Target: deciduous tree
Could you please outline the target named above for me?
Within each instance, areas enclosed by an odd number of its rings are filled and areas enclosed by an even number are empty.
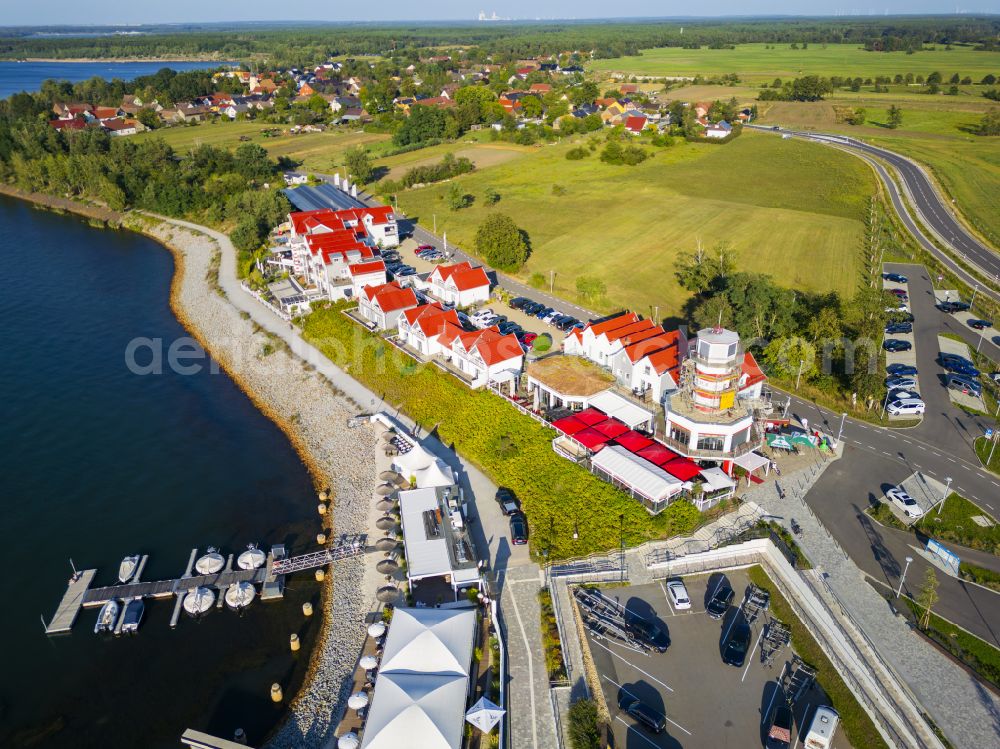
[[[477,230],[475,241],[476,250],[491,266],[504,270],[515,270],[521,267],[526,260],[530,251],[526,233],[520,229],[511,217],[501,213],[493,213],[486,218]]]

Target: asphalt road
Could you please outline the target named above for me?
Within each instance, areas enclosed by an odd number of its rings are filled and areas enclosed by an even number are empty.
[[[914,550],[923,546],[914,534],[880,525],[864,513],[865,509],[884,495],[885,490],[907,478],[913,471],[912,464],[885,456],[876,451],[848,446],[842,459],[833,463],[806,496],[806,500],[817,516],[859,567],[877,583],[896,590],[908,555],[914,559],[906,573],[905,592],[914,597],[918,594],[926,569],[931,566]],[[993,644],[1000,647],[1000,594],[965,582],[938,571],[940,601],[935,612]],[[976,563],[990,562],[988,557],[975,553]],[[948,543],[949,547],[962,556],[963,550]],[[993,558],[992,568],[996,568],[1000,560]],[[994,498],[1000,496],[1000,490],[995,490]]]

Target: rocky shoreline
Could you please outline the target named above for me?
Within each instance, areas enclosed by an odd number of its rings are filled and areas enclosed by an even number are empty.
[[[230,302],[217,281],[222,254],[215,240],[202,233],[140,216],[119,214],[105,208],[2,186],[0,192],[55,210],[74,212],[106,226],[123,226],[155,239],[173,253],[176,265],[170,296],[171,309],[185,328],[238,384],[259,409],[284,431],[309,469],[317,489],[329,490],[331,509],[322,521],[328,535],[369,532],[373,517],[373,490],[377,482],[375,457],[376,431],[370,424],[347,430],[345,421],[359,409],[311,366],[294,356],[283,342],[265,331]],[[303,684],[289,705],[288,715],[267,743],[276,748],[328,745],[346,708],[356,666],[366,635],[364,625],[374,603],[375,560],[360,557],[340,562],[326,579],[322,600],[322,630],[315,643]]]

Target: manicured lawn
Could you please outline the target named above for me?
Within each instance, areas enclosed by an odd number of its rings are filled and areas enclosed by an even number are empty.
[[[597,60],[587,65],[589,70],[606,72],[620,71],[638,75],[669,76],[719,75],[736,72],[745,81],[770,81],[777,77],[785,79],[809,74],[869,77],[910,73],[926,75],[934,71],[942,72],[946,80],[954,73],[971,76],[977,82],[987,73],[1000,74],[1000,52],[978,52],[969,47],[957,47],[948,51],[942,46],[908,55],[903,52],[885,53],[866,52],[861,46],[853,44],[809,45],[807,49],[792,50],[789,44],[779,44],[770,49],[761,43],[738,45],[734,50],[686,49],[675,47],[643,50],[640,56]]]
[[[287,134],[288,126],[254,122],[219,122],[202,123],[192,126],[176,126],[139,134],[136,138],[161,138],[177,151],[183,153],[198,145],[205,144],[234,149],[242,144],[241,135],[250,138],[250,142],[262,145],[272,157],[285,156],[302,163],[302,170],[323,172],[331,171],[341,164],[340,155],[349,148],[362,144],[372,147],[388,140],[389,135],[364,133],[356,130],[331,129],[325,132],[296,135]],[[281,133],[272,137],[262,137],[261,130],[276,129]]]
[[[995,450],[992,443],[981,436],[975,442],[975,446],[976,452],[983,465],[995,473],[1000,473],[1000,445]],[[992,450],[992,461],[987,463]]]
[[[387,174],[379,174],[380,178],[386,176],[392,179],[400,179],[406,171],[415,167],[438,163],[445,154],[450,153],[458,157],[468,158],[479,168],[489,168],[533,153],[538,149],[504,142],[481,142],[483,138],[482,134],[472,133],[455,142],[445,143],[375,159],[374,163],[377,168],[389,170]]]
[[[662,314],[677,313],[689,295],[674,281],[673,263],[680,252],[693,250],[699,241],[708,249],[724,239],[733,243],[741,269],[772,274],[780,284],[801,289],[852,293],[856,277],[855,256],[861,233],[859,217],[864,200],[874,191],[874,178],[865,164],[830,149],[748,132],[725,146],[679,143],[665,150],[646,146],[654,157],[635,167],[602,164],[596,154],[579,161],[567,161],[564,154],[573,144],[538,147],[531,156],[480,170],[455,179],[476,200],[471,207],[454,213],[444,203],[449,183],[398,193],[399,206],[427,227],[436,213],[437,227],[465,249],[472,249],[476,229],[491,209],[507,213],[531,236],[532,254],[521,275],[555,272],[555,293],[572,298],[579,275],[600,276],[609,288],[601,308],[627,307],[647,313],[654,304]],[[494,209],[483,205],[483,194],[491,186],[502,195]],[[565,195],[553,195],[554,183],[565,189]]]
[[[972,548],[1000,555],[1000,526],[996,525],[996,519],[991,517],[990,513],[977,505],[953,492],[946,500],[940,516],[935,509],[917,522],[915,529],[930,536],[945,541],[949,541]],[[984,516],[993,522],[993,526],[985,527],[978,524],[971,518],[975,516]]]

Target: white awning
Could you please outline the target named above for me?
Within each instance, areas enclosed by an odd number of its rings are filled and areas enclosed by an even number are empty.
[[[718,467],[711,467],[713,468],[704,469],[699,472],[704,479],[706,484],[711,491],[716,491],[735,487],[735,482]]]
[[[641,495],[653,501],[662,501],[668,499],[681,491],[683,487],[682,482],[662,469],[647,461],[634,455],[619,445],[609,445],[594,455],[591,459],[592,466],[625,484]]]
[[[736,457],[733,462],[738,466],[744,469],[748,472],[752,472],[758,469],[769,465],[771,460],[753,451],[751,451],[743,455]]]
[[[455,484],[454,476],[449,466],[445,465],[442,460],[437,459],[427,467],[416,471],[412,474],[416,481],[416,487],[421,488],[447,487]]]
[[[611,390],[605,390],[589,398],[587,404],[624,423],[631,429],[643,424],[652,424],[654,419],[653,412],[643,408]]]

